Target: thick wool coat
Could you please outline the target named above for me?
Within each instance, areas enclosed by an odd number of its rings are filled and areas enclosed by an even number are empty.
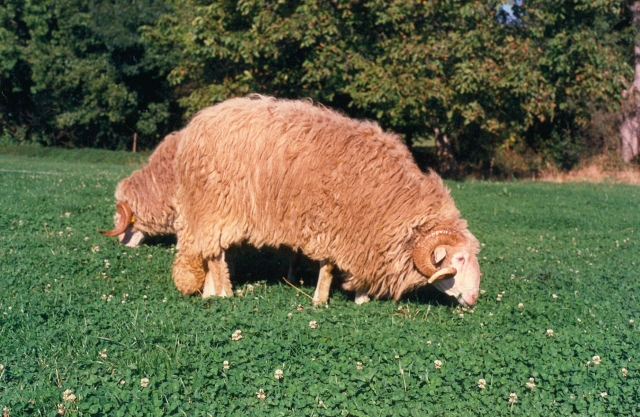
[[[354,120],[307,101],[288,101],[259,96],[229,100],[200,111],[183,131],[175,158],[177,229],[182,255],[188,258],[216,259],[224,261],[223,251],[233,245],[245,242],[257,246],[287,247],[301,251],[311,259],[333,263],[344,273],[343,289],[368,293],[374,297],[400,298],[406,292],[427,283],[426,277],[415,268],[412,256],[415,240],[433,230],[444,228],[460,231],[465,237],[471,254],[478,253],[478,242],[471,234],[439,176],[432,172],[423,174],[398,135],[384,132],[377,123]]]

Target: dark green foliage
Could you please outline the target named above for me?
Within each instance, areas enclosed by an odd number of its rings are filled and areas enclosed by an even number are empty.
[[[0,17],[3,21],[2,34],[9,41],[0,48],[1,73],[0,123],[5,141],[30,142],[55,145],[86,146],[114,149],[129,147],[135,131],[141,136],[141,146],[154,146],[171,124],[171,93],[165,80],[166,73],[158,63],[148,57],[138,31],[141,25],[153,23],[160,14],[168,11],[164,2],[150,1],[67,0],[54,2],[43,0],[27,2],[9,0],[0,7]]]
[[[482,295],[474,309],[463,309],[431,289],[420,291],[400,302],[376,301],[358,307],[339,288],[333,291],[330,308],[313,309],[308,299],[280,281],[288,263],[271,252],[243,251],[236,256],[238,275],[233,282],[244,293],[225,300],[180,296],[171,282],[170,269],[175,247],[168,239],[131,250],[95,232],[112,224],[114,185],[134,168],[115,153],[23,154],[0,152],[0,365],[0,409],[7,406],[12,416],[56,414],[61,403],[71,415],[224,415],[422,416],[427,415],[638,415],[640,400],[640,284],[637,278],[640,213],[626,208],[640,205],[638,187],[605,184],[487,183],[450,183],[452,195],[474,234],[481,240]],[[311,294],[314,283],[310,278],[299,288]],[[70,388],[76,401],[63,401],[63,392]],[[236,329],[242,330],[242,340],[230,340]],[[517,393],[517,403],[509,403],[509,393]],[[478,379],[486,379],[485,390],[478,388]],[[283,370],[283,379],[274,378],[276,369]],[[141,387],[141,378],[149,378],[149,386]],[[526,388],[531,377],[537,387]],[[267,398],[256,398],[262,388]]]
[[[131,147],[132,134],[138,133],[141,148],[151,148],[168,132],[181,127],[193,112],[225,99],[254,92],[290,98],[311,98],[356,117],[378,120],[387,129],[401,133],[409,145],[422,151],[420,160],[435,166],[432,149],[436,138],[449,138],[448,153],[464,166],[477,170],[513,171],[517,157],[537,161],[524,163],[526,172],[535,171],[542,160],[568,169],[583,157],[615,147],[616,120],[622,93],[632,75],[632,54],[635,38],[627,0],[563,2],[540,0],[518,2],[457,0],[444,2],[425,1],[339,0],[236,1],[166,0],[161,1],[99,0],[28,1],[8,0],[0,5],[0,140],[5,143],[30,142],[119,149]],[[500,6],[512,2],[512,18]]]
[[[177,0],[174,13],[163,16],[155,27],[146,29],[145,36],[154,43],[163,39],[167,51],[182,50],[181,58],[168,77],[183,93],[180,101],[189,113],[234,95],[256,92],[286,97],[310,97],[343,110],[352,115],[377,119],[387,128],[403,134],[409,145],[432,144],[437,134],[448,136],[455,159],[486,166],[494,155],[509,152],[515,147],[540,153],[563,166],[571,166],[576,159],[554,149],[569,137],[578,159],[588,150],[584,139],[595,112],[617,113],[624,78],[632,74],[627,58],[633,44],[628,11],[620,0],[579,4],[530,0],[514,6],[515,19],[508,20],[497,2],[452,1],[448,2],[411,1],[407,2],[327,0],[272,2],[259,0],[240,2]]]

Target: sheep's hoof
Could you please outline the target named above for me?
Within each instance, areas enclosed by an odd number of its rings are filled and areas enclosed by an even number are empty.
[[[207,260],[207,268],[208,270],[204,279],[204,284],[202,292],[202,298],[207,298],[212,296],[223,297],[229,297],[233,295],[232,285],[231,284],[227,265],[224,261],[224,251],[219,256],[212,260]]]
[[[357,292],[356,291],[355,302],[358,306],[359,305],[366,303],[370,301],[370,299],[367,293]]]
[[[328,300],[316,300],[315,297],[314,298],[312,301],[312,305],[315,307],[320,307],[323,305],[328,305]]]

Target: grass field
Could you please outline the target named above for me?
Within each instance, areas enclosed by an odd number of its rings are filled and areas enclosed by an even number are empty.
[[[204,299],[180,296],[171,281],[170,268],[175,248],[170,240],[158,240],[133,250],[95,232],[112,225],[114,186],[137,166],[131,154],[85,151],[0,149],[0,408],[5,416],[45,415],[112,416],[180,415],[197,416],[311,416],[640,415],[640,187],[604,184],[496,183],[449,183],[455,201],[483,246],[480,256],[483,292],[473,309],[463,309],[430,288],[411,295],[401,302],[375,301],[359,307],[340,289],[333,290],[329,308],[312,309],[309,299],[282,281],[288,262],[269,251],[246,251],[239,256],[234,286],[243,293],[229,299]],[[299,289],[312,294],[314,270],[311,264]],[[231,340],[236,329],[241,331],[242,339]]]

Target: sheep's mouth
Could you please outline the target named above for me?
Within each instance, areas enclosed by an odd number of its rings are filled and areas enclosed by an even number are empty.
[[[128,247],[136,247],[140,245],[143,241],[145,237],[144,233],[132,227],[128,227],[123,233],[118,235],[118,238],[121,243]]]

